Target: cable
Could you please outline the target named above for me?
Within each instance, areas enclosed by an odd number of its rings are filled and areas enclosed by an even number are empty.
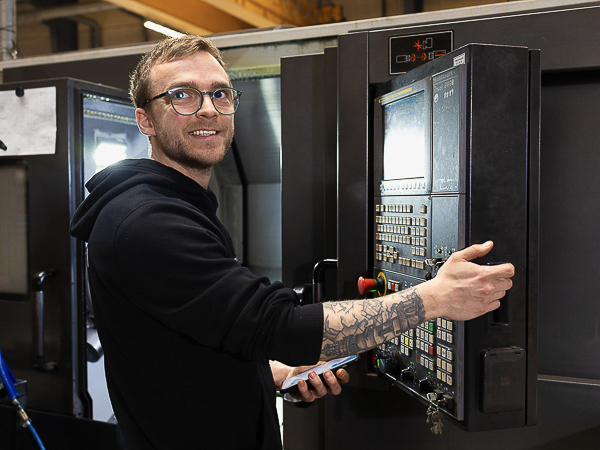
[[[20,403],[17,399],[18,395],[17,391],[15,387],[16,380],[6,363],[0,350],[0,378],[9,398],[13,404],[17,412],[23,423],[23,426],[29,429],[40,450],[45,450],[45,448],[31,422],[31,421]]]

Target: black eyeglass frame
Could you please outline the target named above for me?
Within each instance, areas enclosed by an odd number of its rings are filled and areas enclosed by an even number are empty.
[[[202,108],[204,101],[204,96],[209,95],[212,105],[217,112],[222,115],[233,115],[237,111],[242,93],[240,90],[229,87],[218,88],[213,91],[201,91],[195,88],[183,86],[185,87],[178,87],[170,89],[162,93],[157,95],[151,99],[146,101],[142,107],[143,108],[152,101],[163,97],[167,95],[169,96],[171,105],[175,112],[180,115],[187,116],[195,114]],[[200,102],[198,108],[194,112],[186,114],[179,112],[173,104],[172,94],[176,91],[182,89],[188,89],[196,91],[200,94]],[[234,111],[230,113],[222,113],[214,103],[213,98],[214,92],[228,90],[234,91],[237,95],[237,102],[234,102]]]

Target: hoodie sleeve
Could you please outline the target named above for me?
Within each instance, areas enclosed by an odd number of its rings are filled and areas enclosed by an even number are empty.
[[[217,348],[251,360],[275,359],[291,365],[310,364],[318,360],[321,348],[323,324],[322,305],[295,306],[293,291],[283,287],[281,283],[270,283],[268,279],[256,277],[238,263],[226,246],[228,237],[222,229],[196,208],[178,199],[162,199],[130,208],[115,228],[114,213],[108,208],[100,214],[94,230],[98,230],[96,238],[90,239],[90,258],[99,273],[103,271],[109,276],[118,274],[115,282],[126,301],[131,302],[154,320],[202,345]]]

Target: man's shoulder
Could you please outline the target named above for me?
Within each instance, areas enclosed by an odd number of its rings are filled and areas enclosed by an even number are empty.
[[[183,232],[191,226],[195,228],[214,229],[216,226],[207,213],[196,203],[189,201],[185,196],[168,188],[149,185],[138,185],[122,193],[114,198],[103,208],[98,217],[98,224],[112,231],[115,235],[124,233],[129,236],[138,233],[143,233],[147,238],[151,235],[157,238],[161,233],[171,235]]]
[[[157,214],[164,218],[165,215],[177,216],[184,210],[192,208],[196,210],[185,198],[172,189],[156,186],[142,184],[130,188],[116,196],[103,208],[99,215],[99,220],[108,220],[114,223],[120,223],[127,219],[135,219],[135,221],[154,221],[158,220]]]

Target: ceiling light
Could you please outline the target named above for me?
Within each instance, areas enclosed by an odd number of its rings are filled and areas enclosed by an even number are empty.
[[[150,21],[146,21],[144,24],[144,28],[145,27],[152,30],[171,37],[180,37],[184,35],[184,34],[168,28],[155,23]]]

